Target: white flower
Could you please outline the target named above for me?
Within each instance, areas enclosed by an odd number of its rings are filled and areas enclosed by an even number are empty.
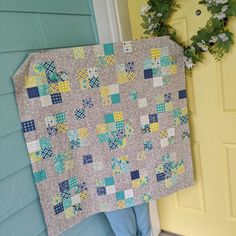
[[[221,12],[226,12],[228,9],[228,5],[224,5],[226,6],[222,7]]]
[[[194,64],[193,63],[192,58],[187,58],[189,57],[184,56],[184,60],[185,66],[189,69],[191,69],[192,68]]]
[[[214,18],[218,18],[220,20],[224,19],[226,16],[227,15],[223,12],[219,12],[221,13],[217,13],[213,15]]]
[[[208,45],[207,47],[206,42],[202,40],[202,41],[197,43],[198,47],[202,49],[204,51],[208,51]]]
[[[156,25],[153,24],[149,25],[148,30],[152,30],[155,26]]]
[[[160,17],[164,14],[161,13],[157,13],[157,17]]]
[[[210,40],[208,41],[211,43],[215,43],[218,39],[218,37],[216,36],[212,36]]]
[[[224,42],[228,40],[229,39],[227,35],[224,33],[222,33],[217,36]]]
[[[148,5],[144,5],[141,7],[140,14],[142,16],[143,16],[152,8]]]
[[[228,2],[228,0],[214,0],[217,6],[219,4],[224,4]]]

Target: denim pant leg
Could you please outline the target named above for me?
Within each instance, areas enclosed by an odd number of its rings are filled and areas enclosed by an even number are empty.
[[[135,213],[136,221],[138,232],[140,236],[151,236],[151,226],[149,210],[149,205],[146,203],[144,204],[133,207],[134,213]]]
[[[110,212],[105,212],[106,217],[107,217],[112,229],[116,236],[137,236],[137,228],[135,216],[134,211],[132,207],[124,209],[123,209]]]

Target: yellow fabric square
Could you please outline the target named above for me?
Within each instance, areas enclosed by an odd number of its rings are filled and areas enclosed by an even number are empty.
[[[165,103],[165,110],[168,111],[172,111],[173,110],[173,106],[172,102],[169,102]]]
[[[106,124],[99,124],[98,126],[97,124],[96,131],[97,134],[106,133],[108,131],[107,126]]]
[[[151,51],[151,58],[155,59],[156,58],[160,58],[161,53],[160,49],[156,48],[152,48]]]
[[[137,188],[141,186],[141,184],[140,179],[134,179],[136,180],[132,180],[132,188]]]
[[[40,156],[35,154],[37,153],[33,152],[28,154],[30,155],[29,156],[32,163],[35,163],[42,160],[43,158]]]
[[[62,81],[64,82],[60,82],[58,83],[59,87],[59,91],[62,92],[68,92],[72,89],[70,89],[70,85],[69,81]]]
[[[102,96],[107,96],[109,93],[109,86],[104,86],[100,88],[101,97]]]
[[[66,160],[64,161],[65,171],[67,171],[73,168],[74,166],[74,161],[70,160]]]
[[[87,199],[89,196],[89,194],[85,192],[81,192],[80,195],[80,199],[83,200]]]
[[[52,94],[59,93],[59,85],[56,83],[52,83],[50,84],[49,85],[49,93]]]
[[[111,96],[107,95],[109,96],[106,96],[102,97],[102,103],[105,105],[111,105],[112,103]]]
[[[171,178],[165,180],[165,185],[167,188],[173,185]]]
[[[159,129],[159,125],[156,121],[155,123],[151,123],[150,126],[151,133],[152,132],[157,132]]]
[[[86,128],[79,128],[78,130],[79,136],[80,138],[84,138],[88,137],[89,133],[88,134],[88,129]]]
[[[133,81],[134,79],[135,81],[136,75],[134,72],[130,72],[128,73],[127,74],[127,78],[129,82]]]
[[[123,117],[122,112],[114,112],[114,120],[117,121],[123,121]]]
[[[115,65],[115,56],[107,56],[106,55],[105,60],[108,66],[109,65]]]
[[[118,200],[117,202],[118,208],[125,208],[126,207],[125,200]]]
[[[181,113],[183,116],[188,114],[188,111],[186,106],[185,108],[183,108]]]
[[[74,212],[73,207],[68,207],[70,208],[65,209],[65,215],[66,219],[68,219],[74,216]]]
[[[24,80],[24,84],[25,88],[29,88],[37,86],[36,79],[36,77],[35,76],[31,76],[29,77],[25,77]]]
[[[179,118],[175,118],[174,121],[176,126],[179,125],[180,125],[180,119]]]
[[[177,169],[177,173],[179,174],[183,174],[185,171],[185,169],[183,165],[179,166]]]
[[[88,74],[87,69],[80,69],[82,70],[78,70],[78,77],[79,81],[81,79],[83,79],[88,77]]]
[[[61,123],[63,124],[57,124],[57,127],[58,133],[67,133],[65,132],[69,129],[68,128],[67,124],[63,123],[65,124]]]
[[[160,131],[160,135],[161,139],[163,138],[167,138],[168,133],[167,132],[166,128],[165,130]]]
[[[123,84],[128,82],[127,73],[125,72],[122,72],[118,73],[118,82],[119,84]]]
[[[172,64],[169,68],[169,73],[172,74],[172,75],[177,73],[177,67],[175,64],[173,66]]]
[[[78,47],[71,49],[73,50],[73,54],[75,59],[84,59],[85,57],[85,52],[83,47]]]

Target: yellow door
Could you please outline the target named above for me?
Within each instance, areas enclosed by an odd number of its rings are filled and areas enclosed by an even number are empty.
[[[229,54],[225,56],[221,63],[216,63],[211,55],[206,55],[206,59],[203,64],[199,64],[194,68],[192,78],[187,78],[187,82],[190,116],[191,137],[194,166],[195,184],[193,187],[183,190],[162,199],[158,201],[161,226],[162,229],[187,236],[236,236],[236,71],[236,44]],[[210,15],[204,6],[198,4],[198,0],[180,0],[181,8],[176,12],[171,20],[171,24],[177,29],[178,33],[185,41],[189,42],[189,38],[201,27],[204,26]],[[134,39],[139,38],[144,34],[141,25],[140,9],[146,0],[129,0],[129,10],[131,21],[132,31]],[[234,32],[236,41],[236,20],[230,21],[230,29]],[[202,12],[199,17],[195,13],[199,8]]]

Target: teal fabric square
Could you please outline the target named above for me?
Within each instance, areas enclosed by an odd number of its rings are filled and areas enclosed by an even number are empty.
[[[121,192],[116,192],[116,199],[117,201],[122,200],[126,199],[125,198],[125,196],[124,191],[119,191]]]
[[[105,178],[105,186],[109,186],[114,185],[114,177],[109,177]]]
[[[104,53],[106,57],[107,56],[114,54],[114,51],[113,44],[109,43],[110,44],[105,44],[103,45],[104,49]]]
[[[165,103],[160,103],[162,104],[157,104],[156,107],[157,112],[161,113],[165,112]]]
[[[152,69],[153,77],[161,76],[161,72],[160,68],[154,68]]]
[[[119,121],[115,123],[116,125],[116,129],[121,130],[124,128],[124,122],[123,121]]]
[[[64,123],[66,120],[65,113],[59,113],[55,115],[57,123]]]
[[[78,186],[78,181],[76,177],[72,177],[74,178],[71,178],[68,180],[69,184],[69,188],[72,189],[74,187]]]
[[[38,183],[46,179],[47,179],[46,171],[44,170],[40,170],[42,171],[35,172],[33,173],[34,177],[35,183]]]
[[[126,207],[130,207],[134,206],[134,198],[127,198],[129,199],[125,199]]]
[[[119,93],[117,94],[112,94],[111,96],[112,104],[115,104],[120,103],[120,94]]]
[[[41,138],[39,141],[41,149],[47,148],[51,147],[51,144],[50,139],[46,138]]]
[[[164,66],[168,66],[172,63],[171,62],[169,58],[169,56],[163,56],[160,58],[160,62],[161,66],[166,67]]]
[[[56,73],[52,73],[49,75],[50,81],[56,82],[59,82],[60,79]]]
[[[39,85],[38,87],[40,97],[41,96],[45,96],[49,95],[49,88],[48,84],[42,84],[44,85]]]
[[[99,143],[103,143],[108,141],[109,139],[109,133],[108,132],[106,133],[98,134]]]
[[[113,113],[108,113],[110,114],[106,114],[105,113],[104,118],[105,123],[113,123],[114,122],[114,118]]]
[[[67,208],[71,207],[72,203],[71,198],[67,199],[64,199],[63,201],[63,205],[64,209],[68,209]]]

